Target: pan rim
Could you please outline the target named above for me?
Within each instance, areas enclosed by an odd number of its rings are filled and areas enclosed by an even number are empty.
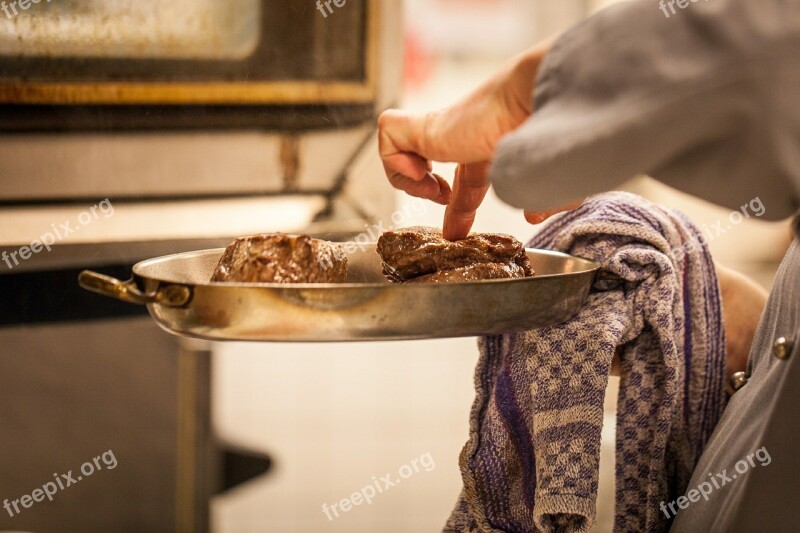
[[[602,265],[592,260],[552,250],[532,248],[525,248],[526,253],[532,253],[574,260],[582,264],[580,269],[570,272],[537,275],[523,278],[464,281],[445,283],[395,283],[373,282],[357,283],[353,282],[339,283],[270,283],[214,282],[196,283],[158,277],[142,272],[145,269],[157,264],[172,261],[178,258],[186,258],[225,252],[225,248],[220,247],[170,254],[140,261],[132,267],[134,277],[158,282],[162,284],[175,284],[190,287],[240,288],[251,288],[281,290],[318,290],[387,289],[393,287],[405,290],[420,290],[435,287],[460,287],[483,286],[495,284],[518,284],[595,273]]]

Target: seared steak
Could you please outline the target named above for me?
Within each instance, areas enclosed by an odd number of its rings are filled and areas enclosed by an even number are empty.
[[[448,282],[527,277],[534,274],[522,243],[509,235],[489,233],[485,234],[472,234],[463,240],[452,242],[444,239],[440,230],[426,227],[411,227],[400,230],[386,232],[378,239],[377,250],[383,260],[383,272],[391,280],[397,282]]]
[[[336,283],[345,281],[347,269],[347,258],[340,245],[302,235],[264,234],[236,239],[225,250],[213,274],[212,282],[299,283]]]
[[[479,263],[471,266],[440,270],[434,273],[413,278],[406,281],[409,283],[421,283],[426,282],[443,283],[497,279],[510,279],[527,277],[528,275],[523,267],[513,263]]]

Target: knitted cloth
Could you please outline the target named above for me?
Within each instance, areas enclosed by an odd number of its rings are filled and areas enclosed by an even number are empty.
[[[725,336],[721,320],[720,296],[714,267],[700,231],[680,213],[656,205],[629,193],[612,193],[589,198],[579,209],[550,218],[530,243],[531,247],[557,250],[597,261],[610,276],[602,276],[579,313],[566,323],[531,331],[483,338],[475,382],[477,393],[471,413],[470,437],[459,458],[464,488],[444,531],[588,531],[595,521],[604,397],[614,353],[620,348],[621,376],[617,418],[615,531],[667,531],[670,522],[658,503],[671,501],[684,493],[697,460],[724,408]]]

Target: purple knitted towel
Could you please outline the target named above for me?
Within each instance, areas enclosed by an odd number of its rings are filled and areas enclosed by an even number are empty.
[[[721,306],[715,269],[700,232],[681,214],[627,193],[611,193],[588,199],[579,209],[552,217],[530,243],[531,247],[559,250],[596,261],[621,279],[598,281],[579,314],[566,323],[533,331],[482,338],[476,377],[476,398],[471,413],[470,437],[459,458],[464,488],[444,531],[473,532],[588,531],[595,521],[604,394],[613,357],[619,346],[621,355],[621,379],[617,418],[615,531],[665,531],[670,525],[658,505],[683,494],[698,459],[724,408],[725,336],[721,321]]]

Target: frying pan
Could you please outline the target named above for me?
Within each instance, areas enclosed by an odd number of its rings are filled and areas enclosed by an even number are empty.
[[[224,248],[176,254],[143,261],[133,266],[133,279],[124,282],[89,270],[81,273],[78,282],[85,289],[134,304],[145,304],[154,320],[167,331],[182,336],[223,341],[321,342],[416,339],[473,336],[532,329],[563,322],[575,315],[586,299],[599,267],[596,263],[557,252],[529,249],[527,253],[536,272],[533,278],[454,283],[391,284],[381,274],[381,261],[373,243],[348,254],[348,280],[342,284],[285,284],[213,283],[209,281]]]

